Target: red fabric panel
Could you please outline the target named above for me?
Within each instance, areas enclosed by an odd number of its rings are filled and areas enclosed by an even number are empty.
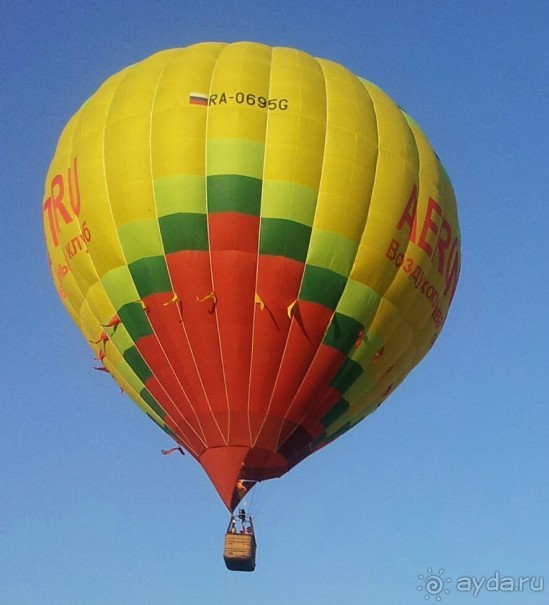
[[[341,397],[341,393],[332,387],[328,387],[315,408],[314,413],[307,417],[300,425],[311,434],[315,438],[324,432],[325,428],[321,421],[321,420],[337,402]]]
[[[235,446],[237,447],[217,447],[206,450],[200,457],[200,463],[205,470],[224,503],[229,510],[233,509],[232,503],[235,485],[240,473],[244,459],[249,451],[247,447]]]
[[[286,419],[293,425],[298,425],[311,434],[320,434],[323,429],[319,430],[320,420],[329,410],[332,405],[342,396],[330,386],[331,380],[345,359],[345,355],[340,351],[331,347],[321,345],[314,360],[309,369],[305,378],[289,408]],[[283,443],[287,435],[283,430],[280,436],[279,444]]]
[[[201,302],[197,299],[203,298],[212,292],[212,288],[209,253],[202,251],[182,251],[167,255],[166,260],[174,289],[180,298],[183,323],[187,339],[182,336],[177,338],[177,348],[181,350],[173,355],[183,357],[181,362],[183,367],[197,366],[189,375],[195,381],[192,393],[199,393],[193,403],[204,425],[207,421],[207,417],[214,418],[224,435],[224,440],[220,443],[215,431],[207,435],[208,445],[212,446],[224,444],[228,434],[228,404],[225,391],[217,325],[215,313],[210,313],[214,301],[208,300]],[[172,325],[167,328],[169,332],[180,335],[182,331],[181,325]],[[169,305],[171,313],[177,314],[177,304]],[[162,333],[168,343],[173,335]]]
[[[248,252],[256,256],[258,252],[258,236],[260,221],[259,217],[247,214],[227,212],[208,214],[209,239],[210,253],[217,251],[235,251]]]
[[[281,362],[291,322],[287,309],[297,298],[304,269],[304,264],[285,257],[263,255],[259,257],[257,291],[266,306],[262,312],[258,303],[255,307],[255,311],[249,406],[253,440],[257,439],[259,431],[264,422]],[[277,420],[276,425],[278,430],[281,421]],[[263,426],[264,432],[269,427]]]
[[[147,315],[156,335],[138,340],[137,346],[153,372],[172,397],[179,412],[204,438],[208,446],[221,445],[225,443],[222,433],[212,414],[204,415],[197,421],[197,415],[201,410],[209,409],[207,399],[201,386],[198,372],[192,356],[184,326],[181,320],[183,313],[183,304],[169,302],[172,297],[169,293],[149,295],[144,301],[148,309]]]
[[[196,432],[202,435],[202,432],[199,426],[190,406],[189,400],[166,356],[162,350],[155,335],[154,334],[142,338],[135,344],[139,351],[165,392],[163,409],[177,422],[183,418],[193,427]]]
[[[219,494],[222,500],[229,510],[235,510],[243,494],[236,486],[237,480],[243,480],[243,485],[248,491],[254,486],[254,482],[272,478],[279,477],[288,470],[288,463],[285,457],[274,452],[255,448],[249,448],[244,446],[212,447],[202,453],[199,460]]]
[[[252,331],[255,303],[255,291],[259,217],[249,215],[232,213],[216,213],[208,216],[213,286],[217,299],[216,313],[218,324],[225,378],[229,404],[229,443],[236,445],[251,445],[250,429],[247,422],[238,421],[237,417],[232,418],[232,412],[247,411],[249,374],[250,370],[252,341]]]
[[[325,331],[334,311],[316,303],[299,301],[293,311],[293,317],[280,370],[272,397],[272,401],[269,413],[274,416],[283,419],[309,368],[324,336]],[[276,434],[275,442],[270,445],[271,449],[276,449],[278,438]]]

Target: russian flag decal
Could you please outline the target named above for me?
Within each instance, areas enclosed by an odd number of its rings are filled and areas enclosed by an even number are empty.
[[[189,103],[194,105],[198,105],[207,106],[208,104],[208,97],[206,94],[194,92],[191,92],[189,98]]]

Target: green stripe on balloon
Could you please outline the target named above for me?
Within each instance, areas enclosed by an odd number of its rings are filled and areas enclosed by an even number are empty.
[[[307,260],[310,265],[327,268],[347,278],[355,260],[359,242],[354,240],[339,233],[318,229],[314,229],[311,236],[309,256]]]
[[[101,282],[114,308],[119,308],[128,303],[136,300],[137,296],[135,285],[131,274],[126,263],[105,273],[101,278]]]
[[[364,326],[354,318],[336,312],[333,317],[322,343],[336,349],[347,355],[352,348],[363,331]]]
[[[164,256],[157,256],[140,259],[128,265],[130,271],[139,295],[142,299],[152,294],[159,293],[167,293],[172,292],[172,288]]]
[[[362,367],[356,362],[348,358],[343,363],[336,374],[329,385],[341,393],[344,393],[360,376],[363,372]]]
[[[166,413],[163,409],[157,402],[155,399],[145,387],[138,393],[145,402],[153,411],[155,413],[162,419],[165,419]]]
[[[299,299],[320,304],[331,309],[335,309],[343,291],[347,280],[348,279],[337,273],[325,268],[307,265],[304,274],[301,289],[299,295]]]
[[[313,223],[318,194],[316,190],[294,182],[271,180],[267,179],[263,181],[261,208],[261,214],[262,218],[277,218],[289,220],[306,225],[311,227]]]
[[[361,322],[365,327],[370,325],[380,304],[380,294],[365,284],[349,279],[346,284],[345,288],[337,307],[338,312],[349,317],[353,317]]]
[[[205,214],[192,213],[177,213],[159,217],[159,223],[166,255],[167,254],[185,250],[196,250],[207,251],[209,247],[208,242],[207,219]]]
[[[123,353],[124,358],[133,371],[139,378],[144,383],[153,376],[153,375],[149,367],[135,346],[132,346]]]
[[[153,330],[148,318],[140,302],[131,302],[121,307],[117,312],[119,318],[134,342],[138,341],[141,338],[153,334]]]
[[[195,175],[170,175],[159,178],[154,181],[154,189],[157,214],[160,217],[180,212],[191,213],[206,213],[206,183],[203,176]]]
[[[147,413],[147,416],[151,418],[167,435],[175,441],[179,442],[180,438],[175,432],[170,429],[168,425],[163,422],[159,423],[157,419],[152,416],[151,414]]]
[[[344,398],[340,398],[336,403],[325,415],[321,420],[322,425],[327,428],[334,422],[349,410],[350,406],[348,402]]]
[[[275,218],[262,218],[260,230],[260,254],[282,256],[302,262],[306,259],[311,231],[311,228],[303,224],[288,220]]]
[[[158,256],[163,254],[162,243],[159,237],[158,231],[158,227],[156,219],[145,219],[147,220],[131,221],[117,227],[117,232],[124,254],[127,263],[129,264],[144,257],[151,257]]]
[[[333,441],[344,433],[354,425],[350,422],[346,422],[345,424],[341,426],[338,430],[331,434],[328,434],[327,431],[324,431],[314,439],[312,443],[316,447],[327,444]]]
[[[264,167],[265,142],[256,140],[230,137],[224,138],[208,138],[207,143],[207,147],[206,170],[208,175],[241,175],[261,179]]]
[[[262,180],[252,177],[230,174],[232,175],[213,175],[207,177],[207,193],[208,213],[227,212],[231,212],[247,214],[259,216],[260,212],[261,200]]]

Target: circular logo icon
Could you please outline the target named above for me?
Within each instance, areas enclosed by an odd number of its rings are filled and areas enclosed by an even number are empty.
[[[439,569],[438,574],[433,572],[433,568],[427,568],[427,573],[418,575],[418,579],[422,581],[421,585],[417,586],[417,591],[425,591],[424,599],[428,600],[433,596],[439,603],[442,599],[442,595],[446,594],[446,595],[450,594],[450,590],[445,587],[447,583],[451,582],[451,578],[444,578],[444,569]]]

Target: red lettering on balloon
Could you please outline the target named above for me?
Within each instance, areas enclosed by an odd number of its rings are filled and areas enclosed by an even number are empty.
[[[417,223],[417,202],[418,200],[417,187],[414,185],[404,210],[397,224],[397,229],[401,230],[405,223],[408,225],[411,231],[410,240],[415,243]]]
[[[427,240],[430,231],[436,236],[439,231],[439,226],[433,219],[433,214],[437,214],[442,218],[442,212],[440,206],[433,198],[429,197],[426,214],[418,243],[418,246],[423,249],[430,258],[433,256],[433,248]]]
[[[438,251],[437,270],[439,275],[443,276],[444,269],[445,263],[445,254],[450,244],[451,240],[452,233],[451,228],[448,222],[444,219],[442,223],[438,239],[433,257],[433,261]]]
[[[81,208],[80,191],[78,182],[77,159],[74,157],[72,168],[68,167],[65,179],[62,174],[56,174],[52,179],[50,185],[50,195],[43,203],[43,212],[47,217],[47,222],[54,247],[59,246],[59,233],[62,227],[60,220],[61,218],[65,225],[73,222],[73,216],[78,216]],[[68,202],[72,215],[64,201],[67,188],[65,182],[68,186]]]

